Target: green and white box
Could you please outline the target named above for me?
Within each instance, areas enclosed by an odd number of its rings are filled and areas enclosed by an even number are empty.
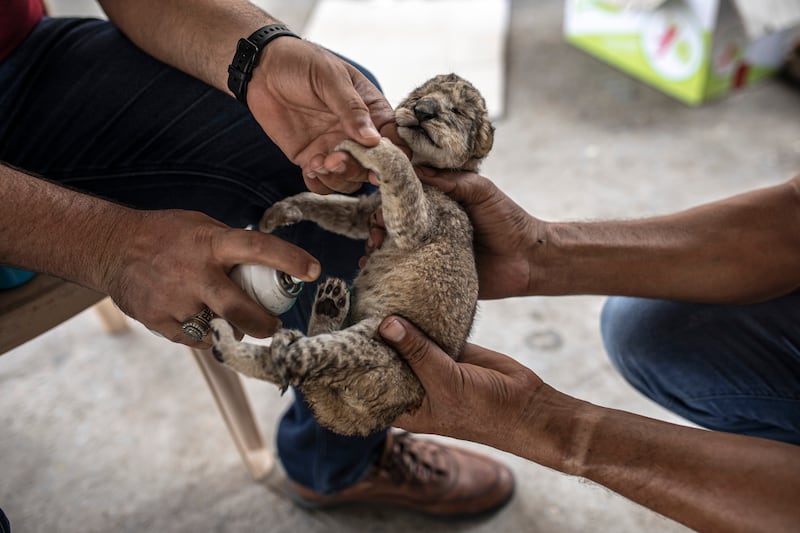
[[[800,36],[800,0],[566,0],[565,15],[565,36],[569,42],[610,64],[686,103],[696,105],[773,74],[779,69],[789,48]]]

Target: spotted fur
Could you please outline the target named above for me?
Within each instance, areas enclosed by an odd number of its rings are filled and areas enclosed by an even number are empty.
[[[471,224],[464,210],[440,191],[420,183],[407,156],[386,138],[371,149],[347,140],[336,148],[347,152],[379,177],[380,192],[362,198],[304,193],[276,203],[263,216],[259,229],[269,232],[282,225],[310,219],[328,230],[355,238],[366,238],[369,230],[369,216],[381,204],[387,232],[383,246],[373,253],[349,290],[341,279],[328,279],[318,288],[307,337],[294,330],[278,330],[270,347],[237,342],[229,325],[219,318],[212,321],[215,353],[225,364],[242,373],[278,384],[283,389],[293,385],[301,390],[321,424],[341,434],[366,435],[389,425],[399,414],[419,407],[424,389],[406,363],[380,339],[377,329],[382,319],[391,314],[403,315],[422,329],[452,356],[457,357],[465,343],[474,318],[478,291]],[[482,96],[470,83],[453,74],[434,77],[413,92],[396,108],[397,131],[412,151],[412,162],[442,168],[475,170],[492,146],[493,132]]]

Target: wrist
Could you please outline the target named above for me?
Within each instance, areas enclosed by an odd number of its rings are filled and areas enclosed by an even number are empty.
[[[507,451],[528,459],[542,465],[570,475],[580,475],[584,471],[585,459],[596,423],[596,406],[565,394],[543,383],[536,395],[532,395],[527,405],[523,405],[519,418],[519,422],[509,438]]]
[[[535,247],[535,251],[529,256],[532,263],[531,268],[537,272],[536,294],[549,296],[575,294],[612,294],[607,283],[616,277],[625,263],[613,263],[615,247],[597,224],[570,222],[554,222],[545,224],[540,238]],[[628,261],[637,261],[635,256],[625,255]]]
[[[139,231],[139,221],[146,213],[114,204],[109,204],[106,212],[102,217],[102,223],[96,225],[95,234],[91,239],[94,244],[94,250],[92,255],[96,258],[92,268],[88,269],[92,277],[86,282],[89,287],[106,294],[111,294],[121,272],[129,261],[129,252],[133,250],[133,242]]]
[[[525,295],[553,295],[553,275],[558,275],[558,271],[551,266],[556,259],[555,251],[558,245],[556,241],[557,236],[553,229],[554,224],[536,219],[529,215],[531,230],[526,232],[528,239],[525,245],[524,251],[528,266],[528,274],[527,287]]]
[[[284,37],[300,38],[283,23],[273,23],[261,27],[246,38],[239,39],[232,61],[228,68],[228,76],[227,87],[240,102],[247,105],[247,90],[255,69],[259,64],[266,48],[273,40]]]

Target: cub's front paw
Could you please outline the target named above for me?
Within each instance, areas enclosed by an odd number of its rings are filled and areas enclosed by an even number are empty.
[[[296,223],[303,220],[303,212],[290,198],[276,203],[265,211],[259,224],[259,230],[266,233],[270,233],[279,227]]]
[[[380,173],[388,168],[389,161],[397,157],[401,157],[407,160],[405,154],[387,138],[383,137],[378,145],[371,147],[365,147],[349,139],[342,141],[334,150],[347,152],[365,168],[374,172],[381,179]]]

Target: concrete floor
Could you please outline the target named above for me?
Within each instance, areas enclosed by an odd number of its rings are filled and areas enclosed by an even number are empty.
[[[157,338],[138,325],[122,336],[107,336],[91,311],[0,358],[0,506],[8,513],[17,532],[208,532],[470,531],[487,532],[684,531],[682,527],[597,486],[476,445],[512,466],[517,478],[517,493],[505,511],[480,521],[446,523],[392,509],[346,509],[310,513],[294,506],[284,492],[284,478],[279,468],[265,482],[255,483],[248,478],[194,362],[183,348]],[[790,178],[800,170],[800,93],[776,82],[765,83],[708,106],[692,110],[565,45],[561,36],[561,1],[516,1],[513,6],[508,54],[508,115],[498,123],[495,149],[482,170],[527,209],[542,218],[551,220],[625,218],[666,212]],[[616,375],[605,358],[598,330],[598,315],[603,299],[593,297],[533,298],[483,303],[472,340],[516,357],[557,388],[590,401],[680,423],[678,419],[641,397]],[[272,440],[275,422],[287,403],[271,385],[248,380],[247,387],[267,439]],[[301,28],[312,1],[294,2],[264,1],[276,15]]]

